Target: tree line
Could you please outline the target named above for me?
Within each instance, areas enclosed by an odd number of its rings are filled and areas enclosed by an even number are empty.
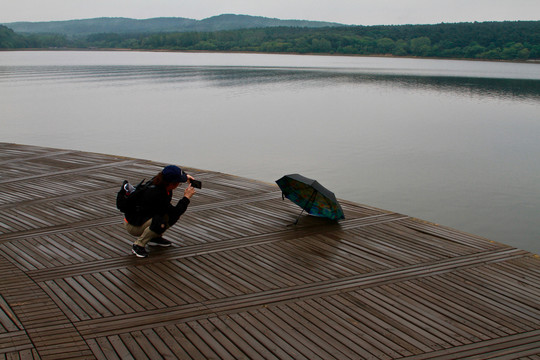
[[[197,32],[138,34],[94,34],[81,38],[70,39],[61,35],[19,35],[0,25],[0,48],[82,48],[155,50],[210,51],[318,54],[381,55],[468,59],[511,60],[540,60],[540,21],[516,21],[514,22],[495,22],[422,25],[366,26],[327,27],[323,28],[277,27],[211,32]]]

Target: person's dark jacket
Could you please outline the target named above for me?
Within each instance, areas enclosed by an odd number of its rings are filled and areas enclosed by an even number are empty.
[[[142,195],[140,210],[135,214],[126,214],[126,219],[130,224],[138,226],[153,218],[150,229],[158,233],[162,233],[166,228],[175,224],[183,213],[187,210],[190,200],[185,197],[179,200],[176,206],[171,205],[172,196],[172,192],[167,192],[165,187],[158,185],[150,185]]]

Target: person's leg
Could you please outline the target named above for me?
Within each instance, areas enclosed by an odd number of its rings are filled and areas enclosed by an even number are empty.
[[[133,225],[126,222],[124,224],[126,229],[128,233],[134,236],[137,236],[138,238],[133,244],[132,248],[132,252],[138,257],[146,258],[148,254],[145,248],[146,244],[152,237],[153,231],[149,230],[152,223],[152,218],[147,221],[139,226]]]
[[[139,257],[145,257],[148,255],[146,251],[146,245],[167,247],[171,246],[171,242],[162,238],[163,233],[170,227],[168,223],[169,216],[165,215],[164,217],[155,216],[154,218],[150,219],[140,226],[135,226],[126,222],[125,225],[126,230],[132,235],[138,236],[137,240],[133,243],[132,251]]]
[[[158,246],[167,247],[171,246],[171,242],[163,238],[162,236],[166,230],[170,228],[171,224],[169,222],[170,217],[167,215],[162,216],[154,217],[151,225],[149,228],[149,232],[147,236],[150,237],[146,244],[153,246]]]
[[[131,224],[126,221],[124,223],[125,228],[129,234],[135,236],[139,237],[144,231],[147,228],[151,225],[152,221],[152,218],[147,221],[140,226],[136,226]]]
[[[138,238],[134,243],[134,244],[139,246],[144,247],[153,239],[155,238],[159,238],[163,235],[151,230],[151,226],[147,226],[143,231]]]

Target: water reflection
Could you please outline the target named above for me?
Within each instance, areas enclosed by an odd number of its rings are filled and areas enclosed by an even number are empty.
[[[378,78],[373,81],[378,81],[396,83],[405,88],[425,89],[440,92],[449,92],[455,94],[464,94],[472,96],[487,97],[497,97],[509,99],[540,100],[540,81],[536,80],[502,79],[472,78],[442,77],[432,77],[393,76],[386,78]]]
[[[373,84],[415,90],[425,90],[471,96],[536,101],[540,100],[540,80],[443,76],[390,75],[365,72],[321,69],[226,67],[141,66],[21,66],[0,67],[0,82],[5,83],[41,81],[102,83],[113,82],[117,85],[145,82],[169,85],[174,84],[203,82],[204,86],[227,87],[240,87],[299,83],[302,87],[311,86],[338,86],[342,84]]]
[[[424,90],[439,92],[447,92],[459,95],[497,97],[512,99],[533,100],[540,100],[540,80],[476,78],[472,77],[468,78],[441,76],[386,75],[374,74],[359,74],[352,72],[345,73],[341,71],[335,72],[324,70],[315,71],[309,70],[300,71],[296,69],[245,69],[241,71],[228,69],[197,70],[199,76],[206,81],[210,81],[216,86],[241,86],[265,84],[272,84],[301,82],[303,87],[308,85],[317,86],[336,86],[340,84],[371,84],[398,87],[405,89]]]

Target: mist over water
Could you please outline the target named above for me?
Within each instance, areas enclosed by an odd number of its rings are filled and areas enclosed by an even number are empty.
[[[316,179],[336,193],[337,197],[406,214],[452,227],[530,251],[540,253],[540,83],[540,65],[436,60],[280,55],[108,52],[1,52],[0,57],[0,141],[123,155],[244,176],[270,182],[288,173],[299,173]]]

